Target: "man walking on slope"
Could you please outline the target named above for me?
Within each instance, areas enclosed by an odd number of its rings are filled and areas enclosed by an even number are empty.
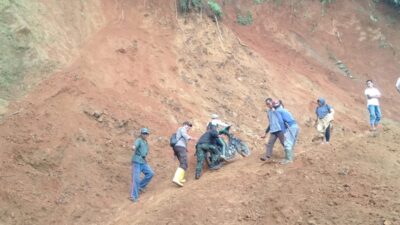
[[[173,150],[176,157],[178,158],[179,162],[179,166],[176,171],[172,181],[177,185],[181,187],[183,186],[183,184],[186,180],[184,179],[185,175],[185,173],[188,167],[187,146],[189,140],[195,140],[194,138],[188,135],[189,130],[192,128],[192,124],[190,122],[186,121],[185,120],[182,127],[178,128],[177,132],[176,133],[177,143],[174,145]]]
[[[299,129],[298,125],[293,116],[290,112],[281,105],[281,101],[276,101],[273,103],[274,105],[275,110],[276,108],[276,112],[280,114],[284,123],[285,128],[286,126],[286,130],[284,133],[284,143],[285,159],[280,163],[283,164],[287,164],[293,162],[294,158],[294,154],[293,150],[297,140]]]
[[[271,98],[267,98],[265,101],[267,108],[268,106],[267,113],[268,118],[269,122],[269,125],[265,131],[265,132],[261,137],[261,138],[265,138],[267,133],[270,133],[270,137],[267,144],[265,145],[266,151],[265,155],[260,158],[260,160],[264,161],[268,161],[271,159],[274,145],[278,138],[280,142],[284,147],[284,143],[285,137],[284,138],[285,127],[284,123],[280,114],[276,112],[274,108],[273,107],[273,101]]]
[[[142,128],[140,131],[140,136],[136,139],[132,149],[134,153],[132,157],[132,181],[131,188],[130,201],[137,202],[139,197],[139,193],[144,192],[145,188],[149,183],[154,175],[154,173],[150,166],[147,164],[146,157],[148,153],[149,149],[147,139],[149,132],[148,128]],[[143,171],[144,175],[144,179],[140,179],[140,176]]]
[[[367,80],[366,83],[367,87],[365,90],[365,94],[367,98],[367,105],[370,117],[370,127],[372,131],[375,131],[381,119],[381,111],[379,103],[379,99],[381,95],[380,91],[376,88],[375,89],[374,84],[372,80]]]

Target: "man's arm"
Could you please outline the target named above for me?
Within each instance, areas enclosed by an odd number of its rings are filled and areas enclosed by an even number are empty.
[[[398,78],[396,85],[397,90],[400,92],[400,78]]]

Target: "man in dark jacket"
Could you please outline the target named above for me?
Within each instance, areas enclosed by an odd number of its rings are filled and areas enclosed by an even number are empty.
[[[207,154],[207,152],[209,152],[211,156],[211,160],[210,169],[219,169],[221,165],[219,162],[220,154],[217,148],[217,146],[219,142],[219,138],[218,131],[215,129],[210,129],[202,135],[196,145],[196,152],[197,162],[195,178],[198,179],[200,178],[203,166],[204,160]]]

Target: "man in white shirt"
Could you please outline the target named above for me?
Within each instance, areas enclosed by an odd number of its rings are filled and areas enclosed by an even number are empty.
[[[381,117],[381,112],[379,104],[379,99],[381,95],[380,91],[376,88],[375,88],[372,80],[367,80],[366,83],[367,87],[365,90],[365,94],[367,98],[367,103],[368,109],[370,116],[370,122],[371,130],[374,131],[378,125],[380,121]]]
[[[212,126],[218,130],[218,129],[228,127],[229,125],[225,123],[220,120],[218,115],[216,114],[212,114],[211,117],[211,121],[209,122],[207,126],[207,130],[211,129]]]
[[[399,77],[396,83],[396,87],[399,92],[400,92],[400,77]]]

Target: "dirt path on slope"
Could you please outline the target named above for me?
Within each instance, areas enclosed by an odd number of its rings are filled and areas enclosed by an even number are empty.
[[[264,163],[259,160],[260,151],[253,152],[252,156],[232,163],[215,172],[206,172],[199,181],[192,178],[193,174],[189,174],[187,184],[182,188],[177,188],[173,186],[163,190],[155,190],[144,194],[138,204],[125,204],[111,221],[104,224],[122,225],[127,224],[297,224],[400,224],[400,193],[398,189],[400,182],[398,178],[400,166],[400,143],[398,139],[400,135],[399,123],[387,124],[385,130],[375,137],[368,133],[333,141],[332,145],[318,145],[310,144],[300,147],[307,150],[297,155],[295,164],[284,166],[274,163]],[[277,156],[281,153],[278,149]]]

